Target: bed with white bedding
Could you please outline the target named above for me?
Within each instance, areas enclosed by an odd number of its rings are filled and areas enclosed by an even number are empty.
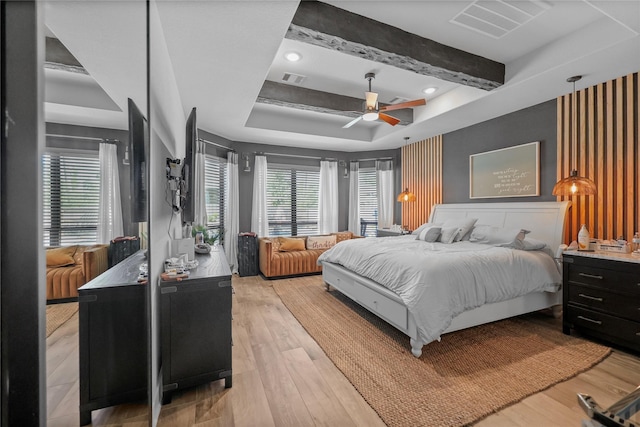
[[[323,280],[411,337],[412,353],[418,358],[421,354],[423,345],[439,339],[445,333],[561,304],[561,277],[552,254],[560,244],[563,236],[565,215],[569,206],[569,202],[531,202],[527,203],[491,203],[435,205],[429,222],[438,225],[474,222],[474,228],[466,230],[458,228],[460,241],[448,243],[419,240],[417,235],[359,239],[342,242],[324,253],[317,261],[323,265]],[[498,244],[492,236],[505,230],[517,229],[528,229],[528,235],[518,235],[517,244]],[[534,250],[546,245],[543,250]]]

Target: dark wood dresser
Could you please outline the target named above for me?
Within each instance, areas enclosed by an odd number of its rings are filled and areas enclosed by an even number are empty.
[[[226,388],[232,387],[232,296],[231,273],[224,251],[220,249],[204,255],[195,255],[200,265],[191,271],[189,277],[181,280],[164,280],[160,281],[161,301],[161,332],[163,387],[163,403],[170,402],[173,391],[217,380],[224,379]]]
[[[629,254],[568,251],[563,253],[563,332],[568,335],[572,329],[607,342],[640,352],[640,258]]]
[[[146,262],[143,251],[138,251],[78,289],[79,313],[79,346],[80,426],[91,423],[91,411],[110,406],[135,401],[145,401],[147,397],[148,357],[147,349],[148,333],[147,294],[148,286],[137,282],[140,264]]]

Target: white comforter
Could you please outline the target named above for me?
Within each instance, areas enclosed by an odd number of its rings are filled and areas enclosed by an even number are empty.
[[[535,291],[557,291],[562,280],[553,259],[545,251],[525,251],[463,241],[451,244],[432,243],[416,240],[414,235],[396,237],[366,238],[343,241],[321,255],[318,260],[319,265],[326,262],[339,264],[362,276],[369,278],[393,291],[401,298],[416,321],[420,338],[426,343],[440,339],[440,335],[448,328],[453,318],[464,311],[486,304],[510,299]]]

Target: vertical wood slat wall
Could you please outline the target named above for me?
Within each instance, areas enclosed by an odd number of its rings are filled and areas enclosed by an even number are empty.
[[[578,126],[577,160],[578,174],[592,179],[597,185],[597,196],[558,197],[558,200],[572,200],[572,207],[565,233],[565,244],[575,240],[582,224],[586,224],[592,237],[603,239],[613,239],[622,236],[629,241],[635,232],[640,230],[640,148],[639,144],[640,122],[640,88],[639,73],[634,73],[581,90],[576,92]],[[569,175],[574,161],[571,157],[572,143],[572,94],[568,94],[557,99],[557,156],[557,170],[558,180]]]
[[[428,220],[432,205],[442,202],[442,135],[440,135],[404,146],[401,150],[402,190],[407,188],[416,195],[416,202],[401,203],[402,215],[402,224],[410,229],[414,230]]]

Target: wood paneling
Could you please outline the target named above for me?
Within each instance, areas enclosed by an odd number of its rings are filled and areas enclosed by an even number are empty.
[[[416,202],[402,203],[402,224],[413,230],[428,220],[432,205],[442,202],[442,135],[434,137],[413,143],[402,147],[401,152],[402,180],[402,189],[407,188],[416,195]]]
[[[577,126],[573,126],[572,93],[557,99],[558,119],[557,174],[559,179],[568,176],[573,166],[577,166],[579,175],[591,178],[596,184],[598,193],[594,196],[559,197],[558,200],[572,199],[573,205],[565,235],[565,244],[575,240],[581,224],[586,224],[593,238],[612,239],[622,236],[628,240],[640,229],[640,161],[639,156],[640,90],[638,72],[603,83],[576,91]],[[577,153],[572,153],[572,142],[574,127],[577,131]]]

